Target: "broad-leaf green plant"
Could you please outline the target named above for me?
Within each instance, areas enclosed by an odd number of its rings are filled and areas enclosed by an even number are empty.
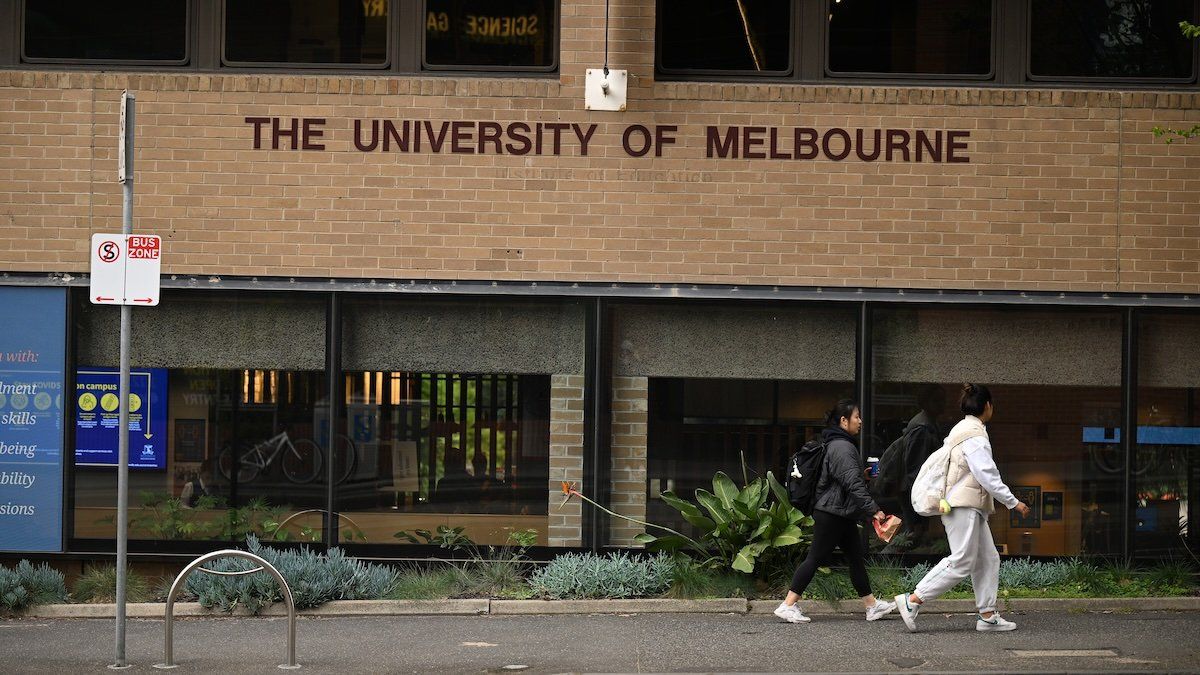
[[[695,495],[698,506],[668,491],[662,493],[663,501],[677,510],[701,534],[695,539],[676,534],[657,536],[645,532],[634,538],[652,551],[698,550],[704,563],[750,574],[754,572],[759,559],[769,552],[810,543],[812,520],[790,504],[786,490],[770,472],[752,481],[747,480],[745,462],[743,457],[743,487],[739,488],[729,476],[718,471],[713,479],[713,491],[697,488]]]

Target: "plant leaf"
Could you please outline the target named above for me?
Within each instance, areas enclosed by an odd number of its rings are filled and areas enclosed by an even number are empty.
[[[720,499],[702,488],[695,490],[696,499],[708,512],[718,527],[728,524],[731,519],[730,515],[725,509]]]
[[[767,471],[767,482],[771,490],[780,504],[790,504],[790,499],[786,489],[775,477],[771,471]]]
[[[735,484],[724,472],[719,471],[714,475],[713,482],[714,492],[721,502],[725,509],[731,509],[733,502],[739,495],[739,491]]]
[[[698,507],[691,503],[678,497],[669,491],[665,491],[660,494],[664,502],[678,510],[689,523],[705,532],[713,529],[715,525],[713,520],[703,515]]]

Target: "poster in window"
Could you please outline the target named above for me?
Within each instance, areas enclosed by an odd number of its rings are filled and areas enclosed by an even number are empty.
[[[1010,527],[1017,528],[1040,528],[1041,516],[1041,486],[1015,486],[1010,488],[1017,499],[1029,506],[1029,515],[1023,518],[1016,509],[1009,510],[1010,520]]]
[[[1063,515],[1063,492],[1044,492],[1042,499],[1042,518],[1047,521],[1056,520],[1061,520]]]
[[[181,462],[200,462],[204,460],[205,442],[205,419],[176,419],[175,424],[175,460]]]

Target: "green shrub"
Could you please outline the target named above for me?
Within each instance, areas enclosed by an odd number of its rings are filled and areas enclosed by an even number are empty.
[[[1185,562],[1174,560],[1163,562],[1150,569],[1146,576],[1145,581],[1147,585],[1154,588],[1187,590],[1193,588],[1197,585],[1196,571],[1192,566]]]
[[[674,565],[669,557],[661,554],[653,557],[637,558],[622,552],[600,556],[590,553],[566,553],[558,556],[531,576],[528,582],[536,595],[554,599],[599,598],[630,598],[662,595],[669,587],[672,579]]]
[[[76,581],[72,590],[72,596],[76,601],[86,603],[111,603],[116,601],[116,565],[101,565],[99,566],[89,566]],[[126,599],[130,602],[144,602],[150,599],[151,594],[149,581],[143,576],[131,571],[126,572]]]
[[[748,598],[755,594],[757,584],[754,578],[746,574],[723,572],[698,564],[686,555],[678,555],[673,560],[671,587],[665,592],[666,597],[687,599],[700,598]]]
[[[999,577],[999,587],[1010,589],[1044,589],[1063,584],[1071,580],[1075,572],[1075,564],[1067,561],[1038,561],[1027,559],[1008,559],[1001,562]]]
[[[339,548],[330,549],[326,556],[304,548],[293,550],[281,550],[262,546],[254,536],[248,536],[247,549],[271,563],[287,581],[297,608],[313,607],[332,600],[353,599],[377,599],[385,597],[396,582],[396,570],[387,566],[366,564],[349,557]],[[187,590],[195,595],[204,607],[215,607],[228,612],[240,606],[256,614],[263,606],[282,600],[282,592],[274,578],[267,572],[232,577],[195,572],[186,581]],[[216,571],[243,571],[256,567],[251,561],[237,558],[225,558],[210,562],[208,567]]]
[[[451,566],[431,569],[409,564],[399,569],[395,583],[386,596],[390,599],[442,599],[457,595],[461,587],[461,569]]]
[[[65,601],[67,594],[63,575],[44,563],[35,566],[26,560],[21,560],[13,570],[0,565],[0,607],[9,611],[18,611],[32,604],[41,604]]]

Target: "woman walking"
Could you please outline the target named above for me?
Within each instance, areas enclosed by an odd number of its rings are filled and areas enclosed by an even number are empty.
[[[952,553],[930,570],[911,594],[896,595],[895,602],[909,631],[916,631],[916,619],[923,602],[937,598],[967,577],[971,577],[978,610],[976,630],[983,632],[1016,630],[1016,624],[1002,618],[996,610],[1000,561],[987,519],[995,510],[994,501],[999,501],[1010,509],[1015,509],[1025,518],[1030,508],[1015,497],[1003,481],[995,464],[985,424],[993,417],[994,409],[990,392],[985,385],[964,384],[959,407],[966,417],[952,429],[944,444],[950,448],[944,501],[952,508],[941,516]]]
[[[806,623],[811,620],[800,609],[797,602],[816,572],[836,547],[841,548],[848,562],[852,584],[863,600],[867,621],[876,621],[896,609],[893,603],[877,600],[872,592],[865,564],[865,554],[857,522],[868,515],[882,522],[887,517],[870,496],[863,478],[863,467],[856,439],[863,424],[857,402],[842,399],[827,415],[822,436],[826,448],[822,474],[817,484],[816,499],[812,516],[814,520],[813,540],[807,556],[797,569],[787,596],[773,614],[790,623]]]

